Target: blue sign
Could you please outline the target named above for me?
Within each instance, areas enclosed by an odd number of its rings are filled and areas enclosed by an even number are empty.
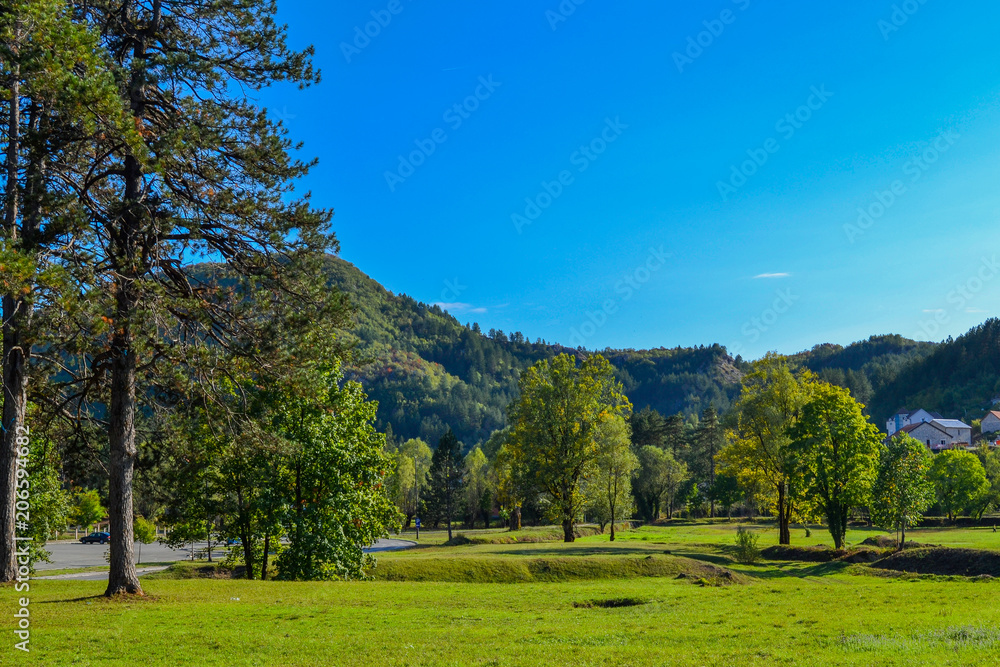
[[[421,520],[418,518],[415,519],[415,524],[417,528],[421,527]]]

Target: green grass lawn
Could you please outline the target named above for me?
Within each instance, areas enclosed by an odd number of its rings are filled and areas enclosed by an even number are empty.
[[[11,615],[16,594],[5,589],[0,629],[8,644],[0,647],[0,665],[663,665],[912,665],[921,664],[976,665],[1000,663],[1000,584],[958,578],[865,576],[863,567],[835,563],[769,563],[737,567],[728,560],[735,524],[701,524],[643,528],[625,533],[612,545],[605,536],[583,537],[574,544],[547,543],[434,546],[379,556],[384,570],[407,567],[413,572],[441,571],[474,563],[515,567],[548,559],[589,571],[586,577],[531,583],[475,583],[439,581],[378,581],[346,583],[251,582],[215,579],[144,578],[149,600],[121,602],[102,599],[103,582],[39,581],[32,585],[32,653],[27,657],[12,650]],[[916,532],[912,539],[936,544],[1000,548],[1000,539],[988,529],[941,529]],[[727,565],[752,583],[704,587],[674,574],[700,561]],[[663,567],[663,577],[622,571],[649,560]],[[829,536],[815,528],[809,541],[793,530],[793,543],[830,544]],[[774,530],[762,531],[761,546],[773,543]],[[858,543],[872,532],[852,531],[849,540]],[[606,600],[633,606],[601,607]]]

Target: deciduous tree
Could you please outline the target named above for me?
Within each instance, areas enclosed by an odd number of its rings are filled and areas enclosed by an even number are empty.
[[[628,425],[625,420],[619,417],[607,421],[599,425],[596,432],[596,439],[598,451],[594,464],[594,471],[588,483],[589,494],[591,498],[590,506],[600,518],[605,518],[610,524],[610,541],[615,541],[616,533],[616,522],[631,515],[633,507],[632,500],[631,478],[639,464],[637,456],[632,452]]]
[[[905,548],[906,528],[918,524],[924,512],[934,500],[934,487],[928,476],[932,461],[931,456],[925,445],[903,432],[893,437],[881,452],[877,476],[873,486],[871,508],[873,523],[888,530],[893,530],[900,534],[899,549]]]
[[[740,397],[734,407],[729,442],[720,455],[727,471],[737,475],[744,486],[754,488],[759,484],[766,484],[774,493],[780,544],[790,544],[790,523],[794,508],[794,503],[801,486],[800,469],[791,445],[790,429],[798,422],[802,409],[809,397],[808,392],[811,376],[807,373],[797,378],[790,370],[785,358],[770,352],[763,358],[753,363],[750,372],[744,377]]]
[[[824,515],[836,549],[843,548],[849,518],[853,509],[867,504],[878,468],[882,436],[876,427],[867,420],[860,404],[852,398],[848,390],[825,383],[816,383],[811,389],[811,397],[802,410],[801,418],[791,431],[793,439],[791,448],[797,460],[797,474],[801,477],[803,496],[806,506]]]
[[[930,478],[934,484],[937,500],[943,511],[947,513],[949,520],[954,520],[956,515],[974,508],[983,496],[988,492],[990,487],[982,464],[975,454],[961,450],[945,450],[934,457],[929,473]]]
[[[562,354],[550,360],[538,362],[522,374],[519,383],[521,397],[510,406],[509,415],[512,430],[510,440],[513,453],[533,475],[538,486],[551,500],[553,513],[562,524],[565,542],[574,542],[574,523],[583,506],[581,482],[597,455],[596,431],[600,424],[616,417],[627,419],[631,413],[631,406],[609,362],[600,355],[590,356],[577,366],[576,357]]]

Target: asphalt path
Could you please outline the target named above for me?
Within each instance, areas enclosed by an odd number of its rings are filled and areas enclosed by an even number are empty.
[[[105,553],[109,550],[109,545],[87,544],[66,540],[47,543],[45,548],[50,552],[52,563],[39,563],[35,566],[39,573],[38,579],[45,578],[44,571],[102,566],[106,566]],[[141,561],[147,563],[161,563],[182,561],[191,559],[191,548],[174,549],[158,543],[141,546]],[[417,542],[397,539],[382,539],[364,550],[369,553],[401,550],[415,546]],[[92,572],[63,575],[56,575],[51,578],[82,580],[102,580],[107,578],[107,572]],[[226,549],[213,546],[212,555],[214,560],[222,560],[226,555]],[[143,567],[140,562],[138,569],[140,575],[163,570],[166,566],[152,567]],[[195,543],[194,548],[195,554],[204,559],[203,553],[207,548],[207,543]]]

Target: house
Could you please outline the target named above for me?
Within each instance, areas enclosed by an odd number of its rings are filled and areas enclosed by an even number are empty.
[[[887,421],[886,425],[889,436],[891,436],[906,426],[930,422],[936,419],[943,419],[942,415],[921,409],[910,411],[905,409],[901,409]]]
[[[971,434],[972,428],[959,420],[943,419],[934,419],[930,421],[923,421],[905,426],[899,430],[924,443],[935,453],[946,449],[965,448],[970,447],[972,442]]]
[[[981,430],[983,434],[990,433],[995,433],[1000,431],[1000,411],[991,411],[981,420]]]

